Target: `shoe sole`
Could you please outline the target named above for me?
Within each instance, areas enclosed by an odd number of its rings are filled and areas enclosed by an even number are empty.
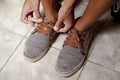
[[[62,77],[68,78],[69,77],[76,73],[82,66],[83,63],[86,57],[84,57],[84,58],[81,62],[81,64],[80,64],[74,69],[68,72],[61,72],[55,67],[56,70],[58,75],[60,75]]]
[[[47,47],[47,48],[44,52],[40,53],[40,55],[34,58],[30,58],[26,56],[25,57],[25,52],[24,55],[24,59],[30,62],[37,62],[38,61],[45,56],[45,55],[48,51],[50,47]]]
[[[74,69],[68,72],[61,72],[55,67],[56,70],[58,75],[62,76],[60,77],[65,77],[66,78],[71,76],[77,72],[82,66],[84,64],[85,60],[87,57],[89,50],[90,45],[92,41],[91,41],[93,36],[92,32],[91,35],[88,46],[86,54],[86,56],[84,56],[84,57],[79,65],[74,68]]]

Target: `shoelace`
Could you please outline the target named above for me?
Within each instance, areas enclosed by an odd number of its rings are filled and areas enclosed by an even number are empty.
[[[86,36],[86,32],[81,32],[77,30],[75,28],[71,30],[68,34],[68,36],[64,42],[64,45],[67,45],[75,48],[79,48],[83,49],[84,48],[83,45],[84,39]],[[84,53],[83,52],[83,54],[84,54]]]
[[[51,36],[54,31],[53,30],[54,23],[53,23],[46,19],[43,20],[43,21],[39,23],[39,25],[35,28],[36,32],[44,34],[48,36]]]

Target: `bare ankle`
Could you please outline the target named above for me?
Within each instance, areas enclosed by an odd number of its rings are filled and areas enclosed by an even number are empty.
[[[92,24],[88,22],[81,19],[80,21],[79,19],[74,27],[75,28],[79,31],[83,31],[81,32],[88,30],[91,26]]]

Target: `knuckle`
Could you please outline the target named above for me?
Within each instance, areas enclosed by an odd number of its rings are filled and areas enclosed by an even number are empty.
[[[67,32],[67,30],[66,30],[62,32]]]
[[[26,23],[24,19],[21,18],[20,21],[24,23]]]

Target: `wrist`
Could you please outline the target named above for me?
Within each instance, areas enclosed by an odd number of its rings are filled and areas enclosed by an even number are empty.
[[[90,24],[87,20],[83,20],[81,17],[76,23],[74,27],[75,28],[79,31],[87,31],[85,30],[89,29],[90,25],[91,27],[91,22]]]

